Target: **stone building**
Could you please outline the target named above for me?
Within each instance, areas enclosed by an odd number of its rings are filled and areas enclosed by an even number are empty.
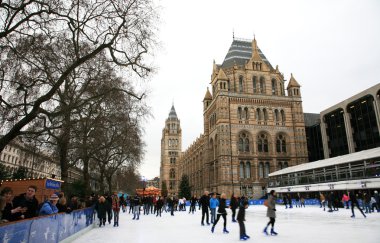
[[[178,194],[178,183],[179,179],[178,174],[178,159],[181,153],[182,145],[182,133],[180,125],[180,121],[177,116],[175,109],[173,104],[169,116],[166,120],[165,127],[162,132],[161,147],[161,152],[160,175],[160,187],[162,190],[162,183],[165,183],[169,194]]]
[[[201,195],[204,190],[220,192],[224,192],[229,196],[233,193],[258,198],[264,195],[267,184],[268,174],[279,169],[307,162],[308,155],[307,150],[304,118],[300,86],[292,74],[286,88],[284,77],[277,67],[273,68],[262,52],[258,47],[255,39],[251,41],[234,38],[230,48],[222,64],[217,66],[214,61],[211,79],[212,94],[207,88],[203,103],[204,130],[202,135],[185,151],[181,155],[179,146],[177,150],[180,157],[173,169],[176,173],[176,180],[186,173],[189,177],[193,194]],[[165,153],[161,157],[166,158]],[[178,136],[179,144],[181,140]]]

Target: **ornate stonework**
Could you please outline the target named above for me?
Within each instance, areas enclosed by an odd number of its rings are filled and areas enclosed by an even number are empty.
[[[180,157],[176,164],[178,179],[185,173],[189,176],[192,192],[197,195],[201,195],[204,190],[222,192],[229,196],[233,193],[258,198],[264,195],[267,184],[268,174],[282,168],[307,162],[307,153],[306,138],[300,86],[292,74],[285,92],[285,80],[277,65],[274,69],[258,47],[256,40],[250,41],[234,39],[224,61],[220,66],[214,63],[211,78],[212,93],[207,89],[204,101],[204,132]]]
[[[162,132],[161,147],[161,152],[160,175],[160,187],[162,190],[162,183],[165,182],[168,190],[168,194],[177,194],[178,182],[179,179],[178,174],[178,159],[181,153],[182,143],[182,134],[180,125],[180,121],[177,116],[175,109],[173,104],[169,116],[166,120],[165,127]]]

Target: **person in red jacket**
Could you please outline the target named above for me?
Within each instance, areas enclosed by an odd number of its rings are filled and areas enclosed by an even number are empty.
[[[120,199],[117,194],[117,192],[113,192],[115,193],[111,196],[112,200],[112,208],[114,216],[114,227],[117,226],[118,228],[119,224],[119,220],[120,204]]]

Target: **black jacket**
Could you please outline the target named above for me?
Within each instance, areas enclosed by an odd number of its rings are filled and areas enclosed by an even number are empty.
[[[200,198],[199,202],[202,206],[202,210],[203,209],[207,210],[209,206],[209,200],[210,200],[208,196],[204,195]]]
[[[227,208],[226,203],[226,199],[221,198],[219,201],[218,214],[227,214],[226,209]]]
[[[238,208],[239,204],[237,198],[233,197],[231,197],[230,204],[231,209],[235,209]]]
[[[245,208],[244,206],[240,206],[239,209],[237,216],[237,220],[240,221],[245,221]]]
[[[36,217],[38,216],[38,201],[34,196],[32,200],[27,200],[25,196],[26,194],[27,193],[23,193],[13,199],[13,208],[22,207],[27,207],[27,210],[24,214],[23,212],[24,218],[24,219]],[[22,213],[15,213],[14,216],[16,220],[22,219],[21,217]]]
[[[2,217],[1,219],[9,221],[14,221],[15,219],[14,215],[12,215],[11,210],[13,209],[13,205],[10,203],[6,203],[6,205],[3,210],[2,213]]]
[[[95,208],[97,212],[98,218],[101,219],[106,218],[107,206],[107,201],[102,203],[98,202],[95,207]]]

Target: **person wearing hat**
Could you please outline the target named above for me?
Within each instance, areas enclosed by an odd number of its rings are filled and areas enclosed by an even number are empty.
[[[49,215],[58,213],[58,209],[56,205],[59,199],[59,198],[55,193],[51,195],[48,201],[45,202],[42,206],[39,212],[40,217],[41,216],[45,215]]]

